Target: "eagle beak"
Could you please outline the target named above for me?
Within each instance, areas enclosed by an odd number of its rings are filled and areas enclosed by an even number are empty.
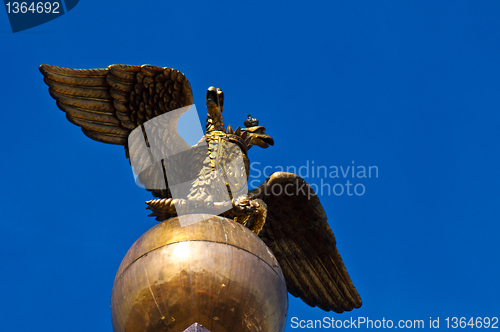
[[[251,137],[250,145],[256,145],[262,148],[268,148],[270,144],[271,146],[275,144],[273,138],[265,133],[266,128],[262,126],[253,126],[255,127],[245,128],[240,130],[248,132],[248,136]]]

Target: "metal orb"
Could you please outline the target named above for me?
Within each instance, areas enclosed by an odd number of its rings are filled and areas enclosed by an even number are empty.
[[[173,218],[160,223],[143,234],[132,246],[121,263],[114,282],[111,303],[113,328],[115,332],[149,332],[166,331],[181,332],[196,322],[213,332],[236,332],[251,331],[282,332],[285,326],[288,303],[286,283],[277,261],[266,245],[248,229],[233,220],[217,216],[206,216],[208,219],[181,228],[178,218]]]

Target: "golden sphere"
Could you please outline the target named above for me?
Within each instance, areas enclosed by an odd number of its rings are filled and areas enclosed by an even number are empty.
[[[213,332],[238,332],[249,331],[282,332],[285,326],[288,303],[286,283],[277,261],[266,245],[248,229],[233,220],[217,216],[204,216],[208,219],[182,227],[176,217],[160,223],[149,230],[138,239],[128,251],[119,268],[114,283],[111,302],[113,327],[115,332],[151,332],[166,331],[181,332],[196,322]]]

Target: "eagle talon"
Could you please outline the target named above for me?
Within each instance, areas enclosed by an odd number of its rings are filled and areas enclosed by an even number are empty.
[[[233,219],[237,222],[243,225],[248,228],[253,232],[258,235],[264,226],[267,214],[267,206],[265,202],[260,199],[256,198],[251,198],[248,196],[242,196],[232,200],[233,208],[231,211],[233,215]]]

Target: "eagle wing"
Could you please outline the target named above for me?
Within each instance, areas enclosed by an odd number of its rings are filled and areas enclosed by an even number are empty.
[[[131,159],[128,151],[135,154],[132,159],[139,160],[148,158],[149,152],[141,140],[133,140],[129,151],[128,141],[129,135],[136,127],[157,116],[193,104],[192,90],[189,82],[183,73],[171,68],[148,65],[138,66],[117,64],[101,69],[72,69],[43,64],[39,67],[45,82],[49,87],[49,93],[56,101],[57,106],[66,113],[67,120],[81,128],[84,134],[94,140],[105,143],[121,145],[125,147],[127,158]],[[153,167],[142,172],[138,179],[147,178],[147,182],[155,185],[155,190],[151,190],[155,197],[170,197],[163,164],[163,172],[159,172]],[[150,135],[148,145],[166,146],[160,142],[173,128],[155,126],[149,129],[155,135]]]
[[[362,303],[361,299],[350,278],[339,253],[337,249],[334,235],[327,222],[327,218],[319,199],[309,185],[301,178],[295,174],[282,172],[278,172],[271,175],[262,185],[250,192],[254,197],[263,199],[268,208],[266,222],[259,236],[270,248],[279,262],[286,280],[288,290],[294,297],[299,297],[310,306],[317,306],[326,311],[332,310],[338,313],[360,307]]]

